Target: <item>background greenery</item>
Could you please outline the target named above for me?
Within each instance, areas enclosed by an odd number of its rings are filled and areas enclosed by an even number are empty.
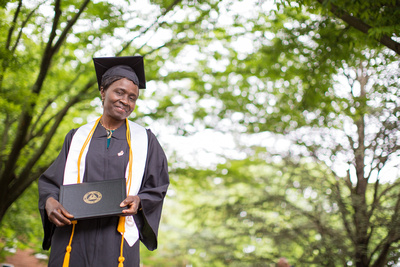
[[[37,209],[37,179],[58,154],[66,132],[98,116],[101,110],[91,58],[95,56],[119,56],[140,54],[145,57],[147,86],[131,119],[151,128],[158,136],[169,157],[171,184],[163,213],[159,249],[155,252],[141,251],[144,266],[271,266],[283,255],[295,266],[399,266],[400,217],[399,158],[399,106],[400,2],[395,0],[363,1],[322,0],[286,1],[97,1],[0,1],[0,111],[0,255],[3,259],[11,248],[33,248],[39,253],[48,253],[41,250],[41,224]],[[172,142],[171,136],[190,139],[202,132],[221,133],[237,142],[234,148],[222,149],[208,165],[197,149],[183,155],[180,143]],[[214,134],[207,142],[213,143]]]

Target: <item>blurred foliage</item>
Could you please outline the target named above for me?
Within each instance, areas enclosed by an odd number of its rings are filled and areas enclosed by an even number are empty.
[[[395,39],[400,36],[400,22],[398,18],[400,14],[400,5],[399,1],[393,0],[363,1],[324,0],[313,1],[306,0],[304,1],[298,1],[298,2],[310,7],[309,11],[314,8],[318,10],[321,6],[324,13],[328,15],[328,11],[333,11],[336,16],[341,17],[344,15],[348,15],[358,20],[358,23],[364,23],[368,28],[367,36],[372,38],[379,39],[384,35],[386,35],[391,38],[393,37],[394,41],[399,41]],[[358,25],[354,25],[350,24],[350,26],[357,28]]]
[[[177,192],[175,200],[185,207],[182,218],[187,223],[184,233],[189,232],[184,249],[188,252],[187,261],[194,266],[200,265],[213,266],[273,266],[282,255],[289,259],[290,263],[296,266],[337,266],[351,258],[352,242],[347,240],[341,225],[336,202],[331,189],[332,176],[328,168],[304,162],[295,162],[290,159],[285,159],[278,163],[271,162],[271,156],[264,152],[242,160],[233,160],[219,166],[207,176],[196,175],[191,179],[186,170],[178,171],[174,176],[174,184]],[[200,177],[208,186],[199,188],[197,183],[199,179],[194,177]],[[331,257],[337,253],[344,254],[339,257]],[[179,183],[189,178],[189,182]]]
[[[40,216],[37,210],[38,197],[37,190],[37,182],[34,182],[21,196],[18,200],[13,203],[0,225],[0,261],[4,262],[4,257],[11,254],[10,250],[15,249],[20,249],[33,248],[36,253],[44,253],[48,254],[48,252],[44,252],[41,248],[43,231]]]

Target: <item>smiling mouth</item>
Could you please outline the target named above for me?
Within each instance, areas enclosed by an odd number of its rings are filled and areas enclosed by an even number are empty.
[[[116,109],[119,110],[124,111],[122,112],[127,112],[126,109],[120,106],[116,106]]]

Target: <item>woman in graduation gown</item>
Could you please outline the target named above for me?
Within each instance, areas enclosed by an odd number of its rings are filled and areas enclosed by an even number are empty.
[[[56,160],[39,178],[39,205],[44,231],[43,248],[47,250],[51,247],[49,266],[69,266],[73,267],[104,266],[139,266],[139,239],[150,250],[157,249],[157,237],[163,202],[169,183],[167,159],[154,134],[149,130],[127,120],[128,117],[134,109],[139,95],[139,88],[145,88],[143,57],[94,58],[94,60],[99,87],[103,103],[103,114],[97,121],[72,130],[67,134],[61,151]],[[60,185],[67,184],[101,181],[123,177],[127,179],[128,196],[119,206],[125,207],[124,216],[117,216],[80,220],[75,224],[73,217],[59,202]],[[134,130],[142,135],[133,135]],[[83,177],[78,177],[81,172]]]

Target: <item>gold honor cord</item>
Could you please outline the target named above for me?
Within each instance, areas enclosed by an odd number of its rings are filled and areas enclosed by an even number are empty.
[[[102,116],[100,116],[96,121],[93,127],[89,133],[89,134],[83,145],[79,155],[77,164],[78,174],[77,183],[81,183],[80,176],[80,165],[82,156],[85,149],[87,145],[90,141],[97,126]]]
[[[123,246],[124,242],[125,226],[125,218],[124,216],[120,216],[118,225],[117,230],[119,232],[122,234],[121,240],[120,251],[120,255],[118,259],[119,265],[118,263],[118,267],[122,267],[124,266],[123,263],[125,259],[123,256]]]
[[[127,141],[129,148],[129,166],[128,177],[126,183],[126,184],[128,188],[128,193],[130,192],[132,176],[132,158],[131,141],[131,137],[128,119],[126,119],[126,135]],[[125,216],[120,216],[118,225],[117,229],[122,235],[121,239],[120,256],[118,259],[119,262],[118,267],[124,267],[123,263],[125,259],[123,256],[123,246],[124,242],[125,226]]]
[[[71,249],[72,251],[72,247],[71,245],[75,229],[75,226],[77,222],[75,219],[73,222],[72,220],[73,228],[72,226],[72,231],[70,239],[68,246],[67,244],[66,252],[63,263],[63,267],[68,267],[69,265],[70,255]]]
[[[128,191],[126,192],[130,192],[131,187],[132,173],[132,160],[133,154],[132,156],[131,141],[131,135],[129,126],[128,119],[126,119],[126,129],[127,127],[126,134],[127,141],[129,148],[129,169],[128,178],[126,182],[127,188],[128,186]]]

